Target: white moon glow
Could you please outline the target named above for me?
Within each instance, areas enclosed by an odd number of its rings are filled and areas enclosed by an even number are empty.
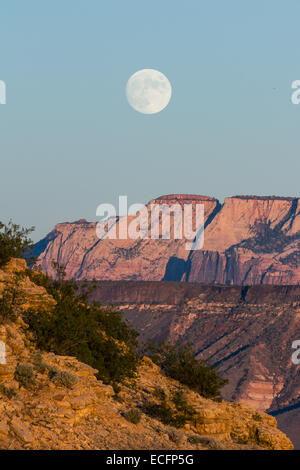
[[[131,107],[137,111],[144,114],[154,114],[163,110],[168,104],[170,100],[172,92],[172,88],[170,83],[166,76],[157,70],[149,69],[143,69],[133,74],[129,79],[126,86],[126,93],[127,99]]]

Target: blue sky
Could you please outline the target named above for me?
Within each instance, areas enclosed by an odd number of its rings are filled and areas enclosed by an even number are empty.
[[[279,1],[273,0],[186,0],[119,1],[79,0],[7,0],[1,4],[0,27],[0,78],[7,84],[7,105],[0,105],[0,150],[1,166],[0,207],[1,221],[11,217],[17,223],[36,226],[36,241],[51,230],[56,223],[84,218],[95,220],[96,206],[103,202],[116,203],[119,195],[128,194],[129,203],[146,202],[156,196],[171,193],[191,193],[215,196],[222,201],[224,197],[237,194],[282,195],[299,196],[300,106],[291,105],[291,82],[300,78],[299,29],[300,4],[298,0]],[[129,107],[125,95],[125,85],[130,75],[142,68],[156,68],[167,76],[174,89],[169,106],[158,115],[141,115]]]

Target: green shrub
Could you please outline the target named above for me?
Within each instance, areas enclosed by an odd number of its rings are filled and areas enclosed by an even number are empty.
[[[6,225],[0,221],[0,267],[8,263],[12,257],[23,258],[26,254],[27,256],[29,252],[33,247],[33,241],[27,236],[34,230],[34,226],[28,229],[20,227],[20,226],[9,221],[10,222]]]
[[[60,355],[74,356],[81,361],[90,365],[99,371],[97,377],[105,383],[115,383],[120,382],[127,378],[135,378],[139,359],[137,352],[137,333],[126,322],[122,321],[121,313],[109,308],[102,308],[100,304],[96,302],[89,305],[88,300],[88,292],[84,291],[79,292],[77,284],[72,281],[65,281],[63,269],[59,268],[57,272],[57,279],[53,281],[43,274],[35,272],[31,274],[32,279],[45,287],[49,293],[55,298],[56,304],[51,314],[42,311],[38,312],[29,311],[24,314],[24,319],[33,334],[39,350],[53,352]]]
[[[14,375],[15,380],[17,380],[21,386],[28,389],[32,387],[35,383],[35,381],[34,370],[32,366],[24,364],[18,364],[16,367]]]
[[[119,403],[123,403],[124,401],[124,399],[118,394],[114,394],[112,398],[117,402]]]
[[[143,411],[150,417],[159,419],[161,422],[167,425],[174,425],[173,412],[172,408],[165,402],[167,401],[162,401],[161,403],[151,402],[145,403],[143,407]]]
[[[188,421],[192,419],[196,412],[193,407],[188,404],[186,396],[182,388],[174,390],[169,401],[175,405],[175,410],[167,400],[167,395],[164,389],[160,387],[155,387],[153,394],[153,397],[157,399],[159,403],[151,401],[144,404],[144,412],[150,416],[158,419],[166,425],[173,426],[177,428],[183,427]]]
[[[112,382],[112,385],[115,395],[118,395],[120,393],[121,389],[121,387],[119,386],[120,385],[114,382],[113,384]]]
[[[153,402],[144,403],[143,410],[148,416],[160,420],[163,424],[173,426],[177,428],[183,427],[187,423],[187,419],[185,415],[181,413],[177,413],[165,400],[159,403]]]
[[[63,371],[55,370],[51,369],[49,376],[51,375],[51,380],[58,385],[71,389],[75,385],[79,382],[77,376],[73,374],[68,371]]]
[[[160,366],[167,376],[174,378],[184,385],[194,390],[204,397],[209,398],[215,398],[219,397],[221,389],[227,382],[227,380],[222,379],[215,370],[205,361],[196,359],[190,344],[183,344],[175,345],[162,342],[157,346],[148,342],[148,353],[153,361]]]
[[[50,380],[54,379],[54,378],[57,374],[59,370],[55,367],[49,366],[47,367],[48,373],[48,377],[49,375]]]
[[[177,410],[183,413],[187,418],[191,418],[196,414],[196,410],[190,405],[188,403],[186,395],[183,389],[179,389],[175,390],[172,394],[172,400],[175,405]]]
[[[42,374],[46,373],[44,372],[49,372],[49,365],[44,362],[41,355],[39,354],[37,354],[34,359],[34,369],[38,372]]]
[[[128,421],[134,424],[138,424],[140,422],[141,418],[141,411],[135,408],[123,413],[123,417]]]
[[[157,386],[156,388],[155,386],[153,393],[152,393],[154,397],[160,399],[158,400],[162,401],[166,399],[166,394],[163,388]]]
[[[114,392],[113,399],[118,402],[123,404],[124,400],[119,394],[121,390],[121,388],[118,384],[114,382],[112,385]]]
[[[1,393],[7,397],[9,399],[16,398],[18,394],[17,395],[17,391],[13,388],[11,387],[7,387],[3,384],[1,384],[0,387],[0,393]]]

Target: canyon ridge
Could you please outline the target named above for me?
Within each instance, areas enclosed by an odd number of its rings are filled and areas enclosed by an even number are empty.
[[[52,265],[53,260],[65,267],[67,278],[79,280],[139,280],[156,281],[163,280],[246,285],[265,284],[285,285],[300,283],[300,199],[291,197],[261,196],[239,196],[226,198],[223,205],[213,197],[186,195],[169,195],[156,198],[148,203],[148,210],[154,204],[160,204],[163,211],[175,204],[191,204],[194,212],[196,204],[204,204],[204,244],[201,250],[187,251],[185,239],[136,239],[99,239],[96,234],[96,222],[88,222],[84,219],[71,223],[60,223],[43,239],[35,245],[35,255],[42,270],[53,277],[54,273]],[[156,229],[163,231],[161,220],[157,216]],[[115,221],[117,233],[122,219],[118,216]],[[171,230],[174,219],[171,217]]]

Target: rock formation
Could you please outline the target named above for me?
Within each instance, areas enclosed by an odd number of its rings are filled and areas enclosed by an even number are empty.
[[[79,222],[59,224],[55,226],[54,230],[36,245],[35,252],[39,258],[38,262],[44,271],[53,276],[54,272],[52,265],[53,260],[66,267],[67,278],[82,279],[132,279],[159,280],[165,277],[175,276],[175,280],[180,280],[186,269],[186,261],[190,252],[185,248],[186,240],[163,239],[157,240],[151,238],[134,240],[130,239],[98,239],[96,232],[97,223]],[[167,206],[190,204],[195,208],[195,203],[204,204],[205,210],[205,217],[207,221],[218,206],[217,200],[203,196],[166,196],[150,201],[148,205],[149,217],[148,225],[150,237],[150,209],[154,203]],[[115,228],[116,232],[119,236],[122,218],[117,218]],[[162,226],[158,216],[154,221],[154,226],[161,230]],[[133,218],[129,217],[129,224]]]
[[[99,239],[96,234],[96,223],[83,220],[72,223],[62,223],[55,226],[54,230],[36,245],[35,252],[42,269],[50,275],[54,275],[52,264],[53,260],[66,267],[67,277],[79,280],[86,279],[119,280],[165,280],[248,285],[259,284],[298,284],[300,280],[300,213],[299,198],[255,196],[239,196],[226,198],[223,206],[214,198],[204,196],[170,195],[151,200],[148,206],[148,211],[153,203],[167,206],[189,204],[193,204],[193,211],[197,203],[204,204],[205,216],[204,245],[201,250],[189,251],[185,247],[186,240],[147,239],[125,240]],[[154,224],[157,230],[164,230],[158,217]],[[118,217],[115,228],[118,234],[122,218]],[[173,220],[171,217],[171,234]]]
[[[191,254],[190,261],[190,269],[187,277],[188,281],[226,283],[246,285],[261,284],[297,284],[300,280],[300,214],[299,200],[291,198],[261,197],[253,197],[241,196],[226,199],[222,209],[207,227],[205,233],[205,245],[203,250]]]
[[[203,398],[190,390],[185,391],[188,405],[193,406],[195,413],[192,419],[180,429],[170,427],[142,412],[138,411],[139,420],[133,421],[128,412],[134,410],[143,410],[145,403],[157,401],[157,386],[164,392],[169,403],[173,392],[179,389],[179,383],[165,376],[158,367],[147,357],[143,358],[135,382],[122,384],[116,397],[113,388],[96,379],[96,370],[72,357],[60,356],[47,352],[39,352],[20,315],[14,320],[2,320],[0,327],[0,340],[6,343],[6,364],[0,364],[0,449],[9,449],[157,449],[293,449],[291,442],[276,426],[276,419],[246,405],[236,403],[218,402]],[[26,277],[25,266],[20,262],[13,262],[4,270],[0,270],[0,298],[7,286],[14,282],[14,276],[23,275],[22,281],[18,287],[24,301],[20,303],[21,309],[49,309],[50,316],[53,300],[42,287],[38,287]]]

